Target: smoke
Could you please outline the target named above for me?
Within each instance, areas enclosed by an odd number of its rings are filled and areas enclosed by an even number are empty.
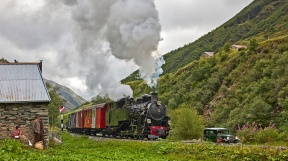
[[[143,71],[141,69],[139,70],[140,76],[143,80],[144,79],[148,86],[154,89],[158,88],[157,87],[157,80],[158,80],[160,75],[163,73],[163,69],[161,68],[164,63],[165,65],[165,61],[163,57],[163,56],[158,55],[156,56],[160,56],[155,59],[155,68],[153,74],[149,75],[148,75]]]
[[[2,5],[0,8],[0,42],[2,45],[0,49],[8,53],[4,58],[13,60],[16,58],[20,61],[44,60],[44,77],[69,86],[74,90],[86,98],[91,98],[100,93],[107,94],[113,99],[117,99],[125,95],[132,95],[132,91],[129,86],[120,84],[119,80],[124,78],[136,69],[135,64],[140,68],[141,76],[151,86],[156,86],[157,79],[162,72],[160,66],[165,62],[157,50],[160,39],[161,26],[159,22],[158,13],[155,7],[154,0],[87,0],[83,1],[77,0],[42,0],[36,1],[32,0],[18,1],[0,0]]]
[[[76,35],[79,53],[86,54],[87,56],[88,49],[92,47],[99,41],[107,41],[107,51],[117,58],[126,61],[132,61],[139,66],[141,73],[141,77],[151,86],[155,86],[157,79],[162,72],[160,68],[164,61],[156,51],[157,51],[158,44],[161,39],[160,36],[161,26],[159,22],[158,14],[153,0],[125,0],[121,1],[117,0],[109,0],[95,1],[92,0],[88,1],[79,1],[73,6],[75,7],[72,12],[72,17],[79,27],[79,30]],[[96,70],[100,64],[102,68],[104,67],[103,62],[96,65],[87,77],[87,84],[91,89],[95,88],[95,82],[99,82],[98,91],[105,92],[111,97],[112,93],[115,94],[115,91],[120,94],[131,95],[131,93],[127,87],[113,80],[113,76],[109,76],[109,71],[102,73],[107,69],[102,69],[101,72],[94,71]],[[118,69],[109,69],[113,71]]]

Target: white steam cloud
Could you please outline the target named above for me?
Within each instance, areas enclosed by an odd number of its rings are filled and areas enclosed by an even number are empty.
[[[143,71],[141,69],[139,70],[141,78],[145,80],[149,87],[154,88],[154,91],[157,87],[157,80],[158,80],[160,75],[163,73],[163,69],[161,68],[164,63],[165,65],[165,61],[163,57],[164,56],[157,55],[156,59],[155,60],[155,66],[154,73],[152,75],[148,75]],[[159,56],[161,57],[158,57]]]
[[[32,61],[24,59],[32,58],[39,60],[44,60],[44,75],[47,79],[67,81],[75,87],[81,87],[82,92],[91,98],[99,93],[106,94],[113,99],[117,99],[125,95],[132,95],[132,91],[129,86],[121,84],[115,75],[121,75],[124,70],[132,72],[136,68],[130,67],[133,61],[140,69],[142,78],[151,86],[156,86],[157,80],[162,71],[161,66],[165,61],[157,51],[158,45],[161,40],[160,34],[161,26],[159,22],[158,13],[155,7],[154,0],[63,0],[41,0],[37,1],[32,0],[18,1],[0,0],[3,5],[0,9],[0,41],[8,45],[15,49],[15,54],[13,59],[19,57],[22,53],[23,59],[18,61]],[[71,82],[71,80],[76,80],[77,84]],[[30,55],[34,53],[34,57]]]
[[[91,0],[89,1],[79,1],[75,3],[72,13],[72,17],[80,28],[80,29],[75,36],[78,45],[79,53],[95,52],[88,50],[96,43],[103,41],[107,42],[107,48],[110,53],[117,58],[127,61],[132,61],[140,67],[141,74],[148,84],[155,84],[156,82],[155,72],[158,72],[159,64],[154,64],[159,55],[154,53],[157,51],[158,44],[161,39],[160,36],[161,26],[159,22],[158,14],[153,0],[125,0],[121,1],[117,0],[107,0],[97,1]],[[131,89],[126,86],[122,85],[112,78],[114,76],[109,76],[109,72],[95,72],[99,64],[95,64],[95,68],[88,74],[87,84],[90,89],[95,88],[95,82],[99,82],[98,90],[111,96],[119,97],[119,95],[132,95]]]

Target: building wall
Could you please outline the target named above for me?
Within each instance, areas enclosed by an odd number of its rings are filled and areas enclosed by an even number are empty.
[[[20,125],[20,127],[24,132],[31,142],[33,142],[34,136],[31,125],[31,121],[34,120],[35,116],[40,113],[44,128],[44,136],[45,144],[46,148],[49,142],[48,127],[49,123],[48,110],[48,103],[12,103],[6,104],[0,103],[0,137],[3,138],[9,138],[12,131],[15,129],[16,125]]]

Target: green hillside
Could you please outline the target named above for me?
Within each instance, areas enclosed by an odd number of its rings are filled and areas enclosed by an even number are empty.
[[[159,79],[158,86],[159,97],[170,109],[174,109],[178,107],[182,104],[189,104],[206,117],[207,122],[207,126],[226,126],[235,129],[239,124],[242,125],[248,122],[254,122],[261,123],[263,127],[268,125],[270,121],[275,122],[277,127],[284,129],[288,126],[287,120],[288,116],[288,34],[288,0],[260,0],[253,2],[233,18],[218,28],[190,44],[169,53],[165,57],[164,75]],[[127,82],[133,90],[135,98],[144,93],[149,93],[150,89],[140,80]],[[246,45],[247,49],[236,50],[229,48],[231,44]],[[200,57],[204,51],[216,51],[215,55],[211,57]]]
[[[261,38],[271,38],[277,36],[277,31],[282,30],[287,30],[287,7],[285,7],[287,4],[287,0],[254,0],[252,3],[231,19],[216,29],[208,33],[200,38],[194,42],[186,45],[170,52],[163,56],[166,62],[163,66],[164,74],[173,72],[195,60],[198,60],[203,53],[207,51],[216,51],[227,42],[231,44],[237,43],[237,42],[262,33]],[[138,71],[136,71],[122,81],[124,83],[131,81],[136,80]]]
[[[176,50],[172,51],[164,56],[166,63],[163,67],[165,73],[170,73],[186,65],[192,61],[199,58],[203,52],[208,51],[214,51],[228,42],[232,44],[260,33],[265,32],[263,36],[267,38],[273,34],[277,31],[287,29],[287,20],[283,17],[287,17],[287,8],[283,7],[283,4],[287,4],[287,0],[254,0],[250,5],[245,8],[238,14],[233,18],[222,25],[213,31],[200,38],[196,41]],[[279,24],[276,27],[275,24]]]

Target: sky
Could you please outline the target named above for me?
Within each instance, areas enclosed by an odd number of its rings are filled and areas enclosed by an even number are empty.
[[[165,63],[162,56],[171,51],[194,41],[227,21],[253,1],[251,0],[147,0],[43,0],[0,0],[0,56],[11,62],[15,59],[19,62],[37,62],[43,59],[43,77],[56,82],[69,88],[87,100],[99,94],[107,94],[113,99],[117,99],[125,95],[133,95],[130,86],[120,84],[120,80],[126,77],[134,71],[140,69],[141,76],[149,86],[157,86],[157,79],[162,73],[161,65]]]

